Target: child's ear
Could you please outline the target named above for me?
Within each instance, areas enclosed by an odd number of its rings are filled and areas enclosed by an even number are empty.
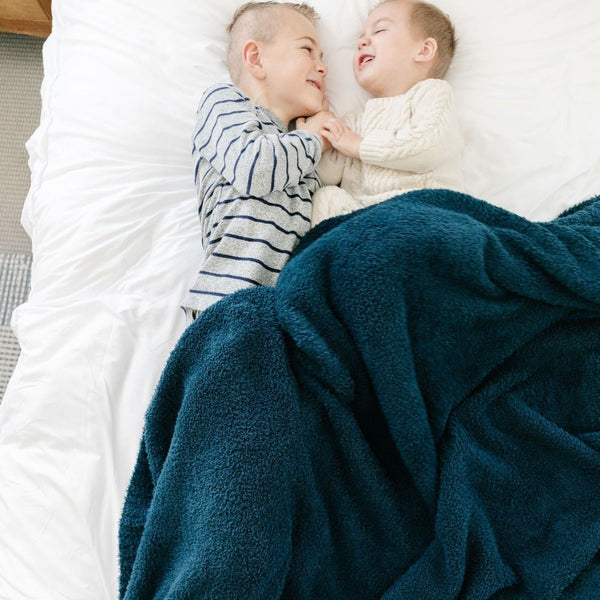
[[[252,76],[258,79],[264,79],[265,75],[264,68],[262,61],[261,50],[259,43],[254,40],[249,40],[244,45],[242,51],[242,58],[247,69]]]
[[[431,37],[424,40],[421,45],[415,58],[416,62],[429,62],[433,60],[436,55],[438,46],[436,39]]]

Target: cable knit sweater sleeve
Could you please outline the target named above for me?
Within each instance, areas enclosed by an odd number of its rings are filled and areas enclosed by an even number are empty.
[[[396,97],[375,99],[368,102],[362,117],[361,129],[365,132],[359,150],[361,160],[365,163],[392,169],[421,173],[432,170],[447,160],[448,155],[456,146],[456,134],[453,96],[451,87],[445,80],[428,79],[416,85],[404,95]]]

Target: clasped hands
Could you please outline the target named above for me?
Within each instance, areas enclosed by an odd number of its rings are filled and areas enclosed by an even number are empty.
[[[328,110],[328,105],[326,104],[325,109],[308,118],[301,117],[296,120],[296,129],[307,130],[320,136],[323,142],[323,152],[332,147],[350,158],[359,158],[359,149],[362,138],[352,130],[332,112]]]

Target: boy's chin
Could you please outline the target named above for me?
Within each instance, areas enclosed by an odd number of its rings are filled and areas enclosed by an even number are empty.
[[[360,87],[365,91],[371,95],[375,95],[373,91],[375,86],[373,81],[368,77],[364,74],[360,74],[356,76],[356,80]]]
[[[301,116],[305,117],[309,117],[314,115],[321,111],[323,104],[323,100],[319,101],[305,103],[303,114]]]

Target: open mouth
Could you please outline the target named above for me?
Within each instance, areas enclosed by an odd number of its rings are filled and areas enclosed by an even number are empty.
[[[360,69],[370,62],[376,58],[372,55],[363,55],[359,57],[358,65]]]

